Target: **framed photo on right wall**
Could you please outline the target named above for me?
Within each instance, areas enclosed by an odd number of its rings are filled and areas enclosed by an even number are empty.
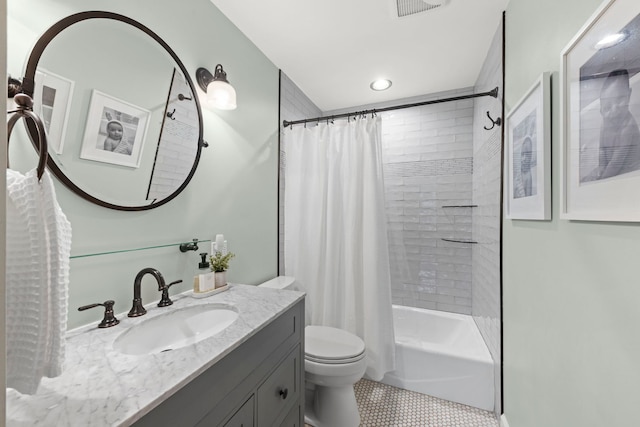
[[[507,116],[505,124],[506,140],[504,170],[504,184],[505,194],[504,199],[505,217],[511,219],[536,220],[551,220],[551,204],[550,143],[551,139],[550,128],[550,73],[544,72],[519,102],[513,107]]]
[[[561,218],[573,220],[638,222],[640,218],[640,114],[640,0],[606,0],[563,51],[561,58],[561,98],[562,154]]]

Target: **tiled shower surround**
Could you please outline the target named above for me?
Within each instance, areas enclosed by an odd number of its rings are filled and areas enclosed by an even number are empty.
[[[388,220],[391,264],[392,298],[394,304],[471,314],[472,308],[471,272],[472,268],[471,243],[448,242],[441,239],[472,241],[472,201],[473,145],[473,100],[462,100],[392,111],[383,113],[382,134],[386,205]],[[457,92],[440,94],[439,97],[458,96]]]

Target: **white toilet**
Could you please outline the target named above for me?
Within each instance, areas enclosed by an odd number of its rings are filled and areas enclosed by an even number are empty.
[[[364,343],[359,337],[346,331],[332,327],[308,325],[305,329],[305,383],[306,387],[305,404],[305,422],[317,427],[359,427],[360,419],[353,386],[356,382],[362,378],[366,370],[365,349]],[[280,276],[258,286],[266,287],[295,290],[295,278],[288,276]]]

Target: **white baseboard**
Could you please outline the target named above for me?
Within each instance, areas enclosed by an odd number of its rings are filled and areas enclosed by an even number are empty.
[[[509,427],[509,425],[505,414],[502,414],[500,418],[500,427]]]

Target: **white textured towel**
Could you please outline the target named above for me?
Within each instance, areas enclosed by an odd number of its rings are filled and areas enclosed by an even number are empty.
[[[22,393],[31,394],[35,393],[42,377],[55,377],[62,372],[64,360],[64,347],[67,319],[69,271],[69,260],[71,244],[71,226],[57,202],[51,177],[46,170],[39,183],[34,169],[26,174],[7,169],[6,303],[6,332],[7,360],[6,385]]]

